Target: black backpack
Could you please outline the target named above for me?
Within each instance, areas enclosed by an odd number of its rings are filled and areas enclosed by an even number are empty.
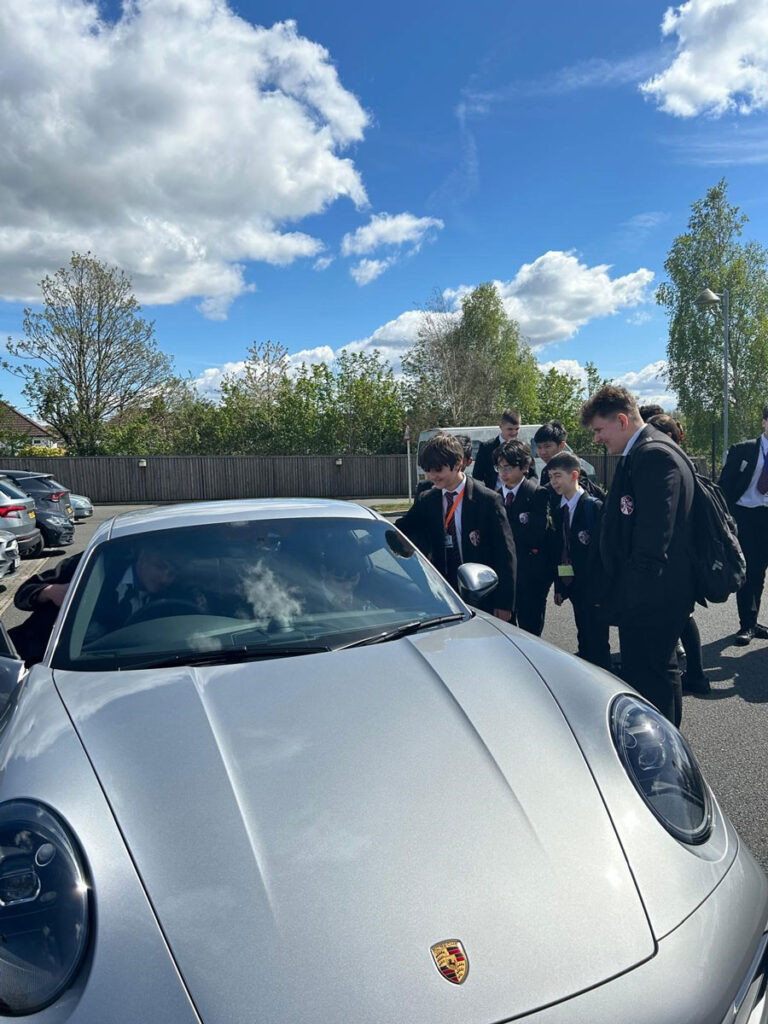
[[[661,443],[674,448],[688,464],[694,478],[694,495],[691,513],[691,555],[696,581],[696,601],[705,606],[707,602],[720,603],[725,601],[743,585],[746,577],[746,563],[737,536],[737,526],[729,511],[726,500],[720,487],[710,479],[698,473],[693,463],[672,440],[667,442],[655,436],[652,443]]]

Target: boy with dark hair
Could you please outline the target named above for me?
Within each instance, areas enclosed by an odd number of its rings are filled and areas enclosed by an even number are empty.
[[[517,410],[508,408],[501,413],[499,425],[499,434],[491,440],[480,443],[472,474],[474,479],[482,481],[490,490],[498,490],[501,484],[493,463],[493,455],[497,447],[504,442],[516,439],[520,430],[521,416]]]
[[[471,440],[468,435],[460,434],[455,434],[454,437],[458,440],[462,447],[464,455],[462,462],[462,468],[465,472],[474,461],[473,454],[473,445]],[[421,494],[430,489],[433,485],[428,478],[417,485],[415,493],[415,498],[419,498]]]
[[[602,575],[599,548],[599,533],[603,502],[586,493],[580,485],[579,479],[581,467],[578,457],[568,451],[553,456],[548,465],[551,487],[560,498],[554,517],[556,543],[554,547],[555,561],[555,603],[559,605],[570,598],[573,608],[578,640],[578,656],[607,670],[611,668],[608,623],[600,608]]]
[[[536,446],[537,454],[545,464],[541,474],[540,481],[541,485],[545,487],[549,484],[548,465],[549,461],[557,454],[565,450],[567,439],[567,432],[561,422],[553,419],[541,425],[536,432],[533,439]],[[580,474],[579,483],[583,490],[602,501],[605,499],[605,492],[596,484],[590,481],[582,467]],[[553,495],[550,503],[551,511],[558,505],[557,498]]]
[[[516,563],[514,542],[500,496],[466,475],[462,466],[465,451],[456,437],[439,433],[429,440],[422,451],[421,464],[434,486],[415,501],[407,513],[396,521],[396,525],[416,544],[455,589],[458,585],[457,572],[461,562],[479,562],[493,568],[499,579],[498,587],[479,605],[507,622],[514,617],[515,600]]]
[[[666,415],[662,407],[657,404],[647,404],[639,407],[639,412],[641,417],[646,423],[650,421],[651,417],[662,415]]]
[[[518,440],[510,440],[499,445],[493,455],[496,470],[502,482],[501,495],[515,543],[517,561],[516,620],[519,627],[539,637],[543,629],[547,596],[551,584],[550,565],[545,548],[548,491],[528,476],[533,457],[530,445]]]
[[[580,424],[591,429],[596,443],[604,444],[610,454],[621,455],[601,519],[600,553],[610,586],[610,600],[606,602],[613,623],[618,624],[623,677],[678,726],[683,710],[676,644],[694,607],[696,588],[694,568],[691,556],[692,516],[695,482],[688,460],[658,430],[644,423],[632,394],[623,387],[608,384],[593,394],[582,407]]]

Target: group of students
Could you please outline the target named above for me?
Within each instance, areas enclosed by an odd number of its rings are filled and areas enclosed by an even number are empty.
[[[499,436],[480,445],[474,464],[470,438],[441,433],[432,437],[422,451],[421,464],[429,479],[409,511],[396,524],[418,545],[455,588],[460,562],[475,561],[491,566],[500,580],[485,609],[533,634],[542,635],[548,596],[553,584],[555,604],[571,601],[577,629],[579,656],[608,670],[611,664],[607,620],[599,612],[601,596],[598,538],[604,491],[587,477],[578,458],[566,447],[567,435],[560,421],[552,420],[540,426],[534,438],[538,454],[546,464],[539,479],[531,446],[517,437],[522,419],[516,410],[506,409],[500,416]]]
[[[420,460],[431,485],[396,523],[455,587],[459,565],[464,561],[488,564],[498,575],[498,588],[481,603],[485,610],[538,636],[542,633],[550,589],[558,606],[570,600],[577,630],[579,656],[603,668],[612,670],[609,625],[618,625],[622,675],[678,725],[681,719],[683,686],[696,693],[710,688],[702,670],[700,641],[693,617],[694,593],[689,552],[689,525],[694,480],[687,459],[676,448],[683,436],[679,424],[657,407],[640,410],[627,390],[610,385],[584,404],[582,422],[609,451],[622,456],[609,495],[587,477],[577,456],[568,448],[566,431],[556,419],[543,424],[534,436],[537,454],[546,463],[538,478],[531,446],[517,438],[521,420],[515,409],[502,412],[498,437],[481,444],[470,475],[471,443],[441,432],[424,447]],[[676,655],[682,636],[688,668],[682,680]]]

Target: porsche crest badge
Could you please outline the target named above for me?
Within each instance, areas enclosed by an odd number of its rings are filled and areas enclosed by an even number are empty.
[[[463,983],[467,976],[469,967],[467,955],[461,942],[457,940],[447,940],[431,945],[431,953],[434,961],[441,975],[453,984],[459,985]]]

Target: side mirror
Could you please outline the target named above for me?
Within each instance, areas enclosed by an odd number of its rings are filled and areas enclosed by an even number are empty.
[[[494,590],[498,584],[498,576],[492,568],[480,563],[465,562],[459,566],[457,574],[460,596],[466,600],[472,600],[476,601],[486,596]]]

